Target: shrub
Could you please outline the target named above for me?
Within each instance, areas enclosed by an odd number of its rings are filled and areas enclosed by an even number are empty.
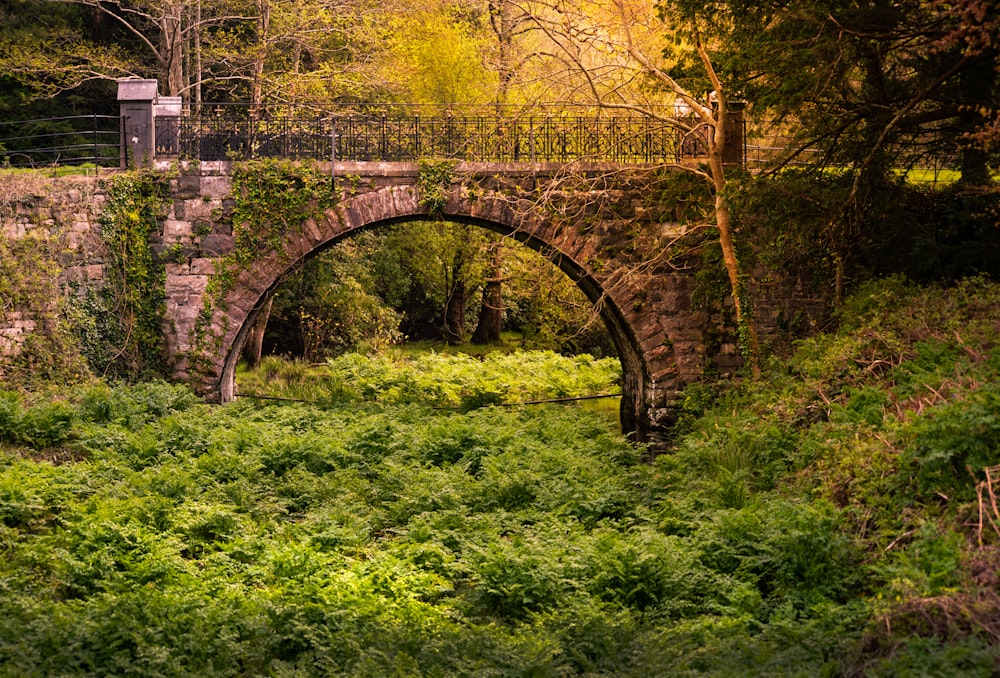
[[[985,385],[962,400],[940,405],[918,419],[910,429],[911,440],[900,460],[914,470],[914,479],[921,496],[928,498],[938,493],[968,500],[974,497],[975,484],[981,477],[984,468],[1000,463],[1000,384]]]

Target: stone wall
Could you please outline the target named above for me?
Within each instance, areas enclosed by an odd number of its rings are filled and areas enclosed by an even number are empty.
[[[648,432],[668,429],[675,415],[681,388],[710,372],[722,376],[739,370],[741,359],[729,321],[732,314],[731,299],[696,305],[699,236],[692,237],[677,220],[677,210],[656,201],[652,169],[594,165],[568,172],[562,165],[489,165],[458,163],[446,188],[446,205],[434,216],[421,201],[420,172],[417,163],[340,163],[327,167],[338,196],[335,207],[289,230],[282,251],[263,252],[240,272],[226,297],[213,304],[206,292],[220,260],[234,249],[232,167],[228,162],[205,162],[194,165],[158,167],[170,180],[170,195],[150,244],[165,269],[166,312],[163,330],[175,377],[225,401],[234,395],[233,373],[241,345],[260,305],[286,272],[300,260],[360,229],[412,219],[443,218],[470,223],[507,234],[548,255],[597,305],[619,351],[625,374],[622,422]],[[2,208],[2,234],[7,240],[44,239],[58,264],[58,283],[72,304],[74,294],[104,283],[106,257],[98,218],[106,200],[100,180],[91,177],[35,178],[7,187]],[[761,276],[754,289],[759,327],[764,336],[778,337],[789,329],[814,330],[825,318],[825,300],[787,271]],[[0,356],[12,356],[44,319],[52,317],[52,307],[28,308],[5,300],[0,309]]]
[[[186,354],[191,350],[190,331],[203,307],[204,293],[210,278],[215,272],[215,261],[232,251],[234,242],[232,228],[227,219],[233,205],[231,165],[227,162],[205,161],[194,167],[186,167],[170,180],[170,200],[159,237],[154,239],[153,249],[165,262],[166,281],[165,288],[168,352],[175,357],[175,369],[179,378],[188,379]]]
[[[5,248],[13,248],[16,241],[31,241],[44,258],[45,265],[36,270],[17,273],[37,276],[37,289],[47,290],[47,276],[56,275],[52,289],[69,291],[103,283],[105,253],[101,242],[98,218],[106,199],[99,177],[69,176],[49,177],[33,173],[11,173],[0,178],[0,232]],[[50,296],[40,299],[35,294],[22,294],[10,288],[14,276],[8,271],[8,279],[0,290],[6,297],[0,300],[0,354],[4,359],[0,364],[0,375],[11,359],[19,355],[22,346],[28,337],[50,325],[57,314],[60,298]]]

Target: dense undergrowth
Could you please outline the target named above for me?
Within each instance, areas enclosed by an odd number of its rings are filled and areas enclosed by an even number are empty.
[[[892,279],[864,289],[843,308],[841,331],[802,342],[791,361],[774,361],[764,382],[689,387],[676,445],[651,463],[602,419],[565,406],[470,408],[532,393],[553,369],[553,357],[514,353],[507,363],[444,361],[436,379],[393,370],[371,358],[343,357],[315,374],[303,366],[264,366],[286,391],[318,403],[204,405],[180,387],[154,383],[111,389],[99,385],[61,400],[0,393],[0,675],[472,675],[495,676],[635,675],[995,675],[1000,667],[1000,517],[995,506],[1000,455],[1000,286],[973,279],[949,290],[916,290]],[[265,377],[240,375],[243,390]]]
[[[392,349],[376,357],[352,352],[329,360],[323,366],[273,357],[265,358],[256,370],[238,374],[238,389],[243,396],[262,395],[311,401],[327,404],[372,401],[401,403],[418,402],[441,408],[471,409],[488,405],[513,404],[544,399],[565,398],[620,392],[621,366],[616,358],[595,359],[589,355],[562,356],[550,351],[492,351],[480,356],[427,352],[412,357]]]

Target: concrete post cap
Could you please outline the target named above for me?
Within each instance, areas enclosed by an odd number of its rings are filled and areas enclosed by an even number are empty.
[[[117,101],[155,101],[157,98],[157,86],[158,84],[156,79],[135,79],[131,78],[118,80],[118,86]]]
[[[155,114],[158,116],[180,116],[182,113],[182,97],[178,96],[174,97],[158,96],[155,105]]]

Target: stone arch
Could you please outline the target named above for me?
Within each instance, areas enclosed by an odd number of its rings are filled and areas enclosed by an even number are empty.
[[[657,350],[656,380],[648,355],[625,309],[634,302],[634,294],[618,291],[613,272],[603,277],[586,265],[595,252],[593,241],[582,238],[529,201],[497,193],[471,194],[458,187],[451,187],[446,204],[437,216],[452,221],[471,224],[509,235],[528,246],[547,254],[580,288],[592,302],[600,301],[600,315],[618,351],[623,370],[622,429],[646,440],[661,394],[675,392],[678,385],[670,351]],[[316,219],[310,219],[287,237],[284,252],[269,252],[242,271],[221,304],[216,304],[210,326],[221,329],[216,338],[223,355],[205,356],[206,371],[202,388],[224,402],[235,398],[235,370],[244,341],[267,295],[278,285],[285,272],[309,256],[362,229],[399,222],[432,217],[420,202],[418,189],[411,185],[388,187],[352,196]]]

